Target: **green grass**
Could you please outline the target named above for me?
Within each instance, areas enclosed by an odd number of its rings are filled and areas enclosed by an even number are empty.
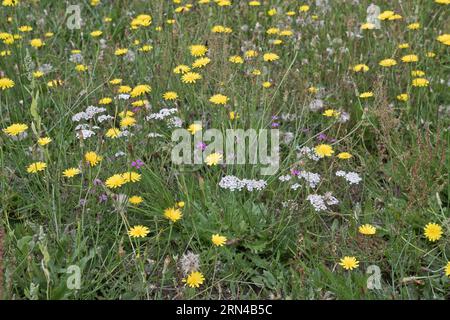
[[[443,271],[450,258],[449,134],[448,92],[449,48],[435,38],[448,32],[448,6],[429,1],[375,1],[382,9],[402,14],[403,20],[381,21],[381,30],[359,30],[371,1],[329,1],[328,11],[316,6],[314,1],[303,1],[311,6],[309,12],[299,13],[299,1],[262,1],[259,7],[248,6],[246,1],[233,1],[232,6],[219,7],[216,3],[200,4],[195,0],[189,12],[175,13],[180,5],[167,0],[137,1],[103,1],[98,7],[80,0],[83,23],[81,30],[67,29],[63,1],[22,1],[18,7],[0,7],[0,31],[23,36],[10,45],[0,42],[0,51],[10,50],[12,54],[0,57],[0,76],[14,80],[15,87],[0,91],[0,128],[16,123],[28,124],[27,137],[19,141],[0,133],[0,254],[0,298],[9,299],[449,299],[450,280]],[[272,116],[293,115],[293,121],[278,120],[281,132],[291,132],[294,140],[281,146],[280,170],[273,176],[260,176],[258,165],[176,166],[171,161],[172,129],[165,120],[145,121],[146,116],[163,108],[175,108],[184,128],[201,119],[205,128],[271,129]],[[142,109],[135,114],[137,125],[130,129],[132,136],[115,139],[104,137],[107,129],[120,124],[119,112],[132,109],[131,100],[116,100],[105,109],[114,119],[101,123],[91,120],[87,125],[100,127],[93,138],[78,140],[72,116],[105,97],[117,97],[116,87],[108,82],[114,78],[122,78],[124,85],[150,84],[153,90],[146,97],[152,110]],[[191,44],[207,44],[211,63],[198,71],[204,77],[195,84],[184,84],[172,70],[179,64],[191,65],[195,59],[188,50]],[[198,254],[205,281],[199,288],[186,287],[180,261],[187,252]],[[268,180],[264,191],[229,191],[218,186],[224,175]],[[318,161],[297,158],[297,147],[319,145],[318,136],[324,133],[336,154]],[[321,184],[314,190],[301,180],[302,188],[291,190],[290,183],[277,180],[296,168],[321,174]],[[142,180],[113,190],[94,182],[129,170],[140,171]],[[321,99],[325,107],[349,113],[351,119],[343,124],[308,108],[314,99]],[[307,199],[309,194],[330,192],[341,202],[317,213]],[[380,268],[382,289],[368,290],[366,269],[373,264]],[[77,265],[81,271],[81,288],[75,291],[67,287],[67,267]],[[185,201],[182,220],[171,224],[162,213],[179,201]],[[442,239],[432,243],[425,238],[422,228],[431,221],[442,226]],[[352,186],[334,174],[337,170],[356,171],[364,180]],[[72,49],[80,50],[89,71],[79,74],[70,59]],[[131,31],[129,22],[139,14],[151,14],[152,25]],[[147,237],[138,240],[128,237],[128,227],[141,224],[151,229]],[[249,49],[257,49],[259,56],[238,65],[227,60]],[[421,88],[412,86],[411,70],[423,70],[430,86]],[[143,196],[144,202],[137,206],[118,203],[116,194]],[[356,256],[360,267],[348,272],[337,264],[345,256]],[[104,158],[100,164],[91,168],[82,160],[87,151],[95,151]],[[49,167],[36,174],[26,173],[28,164],[43,160]],[[291,37],[268,35],[265,31],[273,26],[294,31]],[[218,92],[230,98],[226,106],[214,106],[208,99]],[[378,227],[374,236],[358,234],[358,227],[366,222]],[[210,235],[218,233],[229,238],[225,247],[213,247]],[[33,79],[28,75],[47,63],[54,68],[41,78]],[[133,62],[113,54],[119,46],[135,53]],[[70,167],[79,167],[83,173],[71,179],[64,178],[61,172]],[[233,28],[232,34],[213,34],[210,29],[217,24]],[[161,99],[164,91],[176,91],[180,97],[175,103]],[[412,53],[419,55],[418,63],[402,63],[400,57]],[[263,62],[263,53],[276,52],[281,58],[274,62]],[[47,45],[38,49],[30,47],[29,40],[41,37]],[[398,65],[384,69],[377,62],[393,57]],[[363,63],[371,69],[365,73],[355,73],[352,66]],[[54,141],[43,148],[36,140],[47,135]],[[65,85],[49,89],[47,81],[62,79]],[[130,167],[133,160],[142,159],[146,165],[139,170]],[[336,155],[346,150],[354,156],[348,160],[339,160]],[[137,51],[145,43],[154,47],[148,54]],[[374,98],[359,99],[360,92],[373,91]],[[410,94],[407,103],[395,99],[401,92]],[[420,30],[407,30],[408,23],[420,22]],[[32,25],[32,32],[18,32],[18,26]],[[94,29],[104,31],[99,39],[89,36]],[[228,111],[237,111],[240,118],[230,121]],[[272,88],[262,88],[263,81],[272,81]],[[269,17],[267,10],[277,8],[279,13]],[[283,39],[282,45],[271,44],[270,39]],[[261,76],[250,75],[254,68],[262,70]],[[409,43],[409,49],[398,49],[399,43]],[[316,95],[307,90],[313,86],[320,89]],[[99,202],[101,194],[108,194],[107,202]],[[430,50],[437,55],[432,59],[425,56]],[[159,133],[161,137],[149,138],[148,133]],[[103,17],[112,17],[112,22],[104,24]],[[296,11],[296,16],[287,17],[285,12]],[[54,32],[54,36],[46,39],[45,32]]]

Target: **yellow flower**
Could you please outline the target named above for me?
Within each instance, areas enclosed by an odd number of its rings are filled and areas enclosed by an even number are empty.
[[[435,223],[428,223],[424,228],[424,234],[427,239],[431,242],[434,242],[440,239],[443,233],[442,228],[441,226]]]
[[[340,265],[346,270],[352,270],[359,267],[359,261],[357,261],[355,257],[351,256],[345,256],[345,257],[341,259],[339,265]]]
[[[353,67],[353,71],[358,72],[366,72],[370,69],[369,68],[367,65],[363,64],[358,64]]]
[[[20,123],[15,123],[2,130],[4,133],[10,136],[16,136],[22,133],[28,129],[28,127],[26,124]]]
[[[141,96],[145,94],[146,94],[150,93],[152,89],[151,86],[147,85],[136,85],[138,86],[134,87],[130,94],[133,98]]]
[[[208,166],[211,166],[219,164],[219,163],[222,159],[223,158],[222,154],[218,153],[211,153],[213,154],[209,154],[206,158],[205,161]]]
[[[134,172],[125,172],[127,173],[123,173],[122,176],[125,182],[137,182],[141,180],[141,174]]]
[[[266,33],[269,35],[279,34],[280,30],[279,28],[274,27],[272,28],[267,29]]]
[[[277,54],[273,53],[265,53],[263,56],[263,60],[267,62],[270,62],[278,60],[280,58]]]
[[[30,26],[20,26],[18,29],[19,31],[24,32],[29,32],[33,30],[34,29]]]
[[[449,261],[446,266],[445,269],[445,275],[449,277],[450,277],[450,261]]]
[[[101,99],[100,99],[98,103],[100,105],[107,105],[111,104],[113,100],[111,99],[113,98],[106,97]]]
[[[437,40],[440,42],[446,45],[450,45],[450,34],[443,34],[439,36],[438,35]]]
[[[258,69],[253,69],[251,73],[256,76],[261,75],[262,72]]]
[[[119,136],[121,132],[118,128],[112,128],[108,129],[105,135],[109,138],[114,138],[112,139],[119,137]]]
[[[187,130],[193,135],[197,132],[201,130],[202,130],[202,126],[200,124],[194,123],[196,124],[191,124],[188,128]]]
[[[203,274],[197,271],[192,271],[184,281],[186,282],[189,287],[193,288],[197,288],[204,283],[205,278],[204,278]]]
[[[210,63],[211,59],[207,57],[203,57],[195,60],[192,65],[193,68],[201,68],[206,66],[206,65]]]
[[[36,173],[40,171],[43,171],[47,166],[47,164],[39,161],[40,162],[35,162],[31,164],[27,167],[27,172],[30,173]]]
[[[342,152],[340,153],[336,156],[340,159],[347,160],[345,159],[349,159],[353,156],[350,153],[346,152]]]
[[[229,114],[229,118],[230,120],[234,120],[239,118],[239,114],[238,113],[234,111],[230,111]]]
[[[364,92],[360,94],[359,97],[362,98],[368,98],[373,97],[373,93],[371,92]]]
[[[164,210],[164,216],[171,221],[175,223],[176,222],[182,218],[182,213],[180,209],[175,208],[171,207],[173,208],[168,208]]]
[[[207,52],[208,50],[206,46],[204,45],[191,45],[189,48],[192,56],[199,57],[204,56]]]
[[[322,115],[323,115],[327,117],[337,117],[341,114],[339,112],[333,109],[328,109],[324,111]]]
[[[407,28],[407,29],[412,30],[416,30],[420,28],[421,27],[420,23],[412,23],[408,25]]]
[[[183,208],[185,206],[185,202],[184,201],[180,201],[176,203],[176,206],[180,208]]]
[[[314,148],[316,154],[321,158],[326,157],[331,157],[334,152],[334,151],[330,145],[326,144],[320,144]]]
[[[93,37],[98,37],[102,35],[103,33],[102,31],[98,30],[92,32],[89,34]]]
[[[247,58],[252,58],[257,56],[258,54],[258,52],[254,50],[249,50],[245,52],[244,55]]]
[[[75,70],[79,72],[82,72],[87,71],[88,67],[82,64],[78,64],[77,66],[76,64]]]
[[[406,63],[413,62],[417,62],[419,60],[417,55],[411,54],[410,55],[406,55],[401,58],[402,61]]]
[[[363,23],[360,28],[363,30],[371,30],[375,28],[375,24],[371,23]]]
[[[189,66],[185,65],[180,65],[176,66],[173,70],[173,72],[176,74],[184,74],[190,71],[191,70]]]
[[[396,20],[402,19],[402,16],[398,14],[395,14],[391,16],[387,19],[391,21]]]
[[[126,182],[122,175],[118,174],[116,174],[106,179],[105,184],[108,188],[114,189],[120,187],[126,183]]]
[[[411,75],[414,77],[423,77],[425,74],[425,72],[420,70],[413,70],[412,72],[411,70]]]
[[[69,168],[63,171],[63,176],[69,178],[71,178],[81,173],[81,170],[77,168]]]
[[[228,97],[224,95],[220,94],[214,94],[209,100],[211,103],[216,104],[220,104],[225,105],[228,101]]]
[[[142,52],[148,52],[152,50],[153,48],[153,46],[149,45],[143,45],[140,49],[139,47],[139,51]]]
[[[404,93],[403,94],[397,95],[397,99],[400,101],[404,101],[404,102],[408,101],[409,97],[408,94]]]
[[[102,157],[96,154],[96,153],[92,151],[85,153],[85,159],[90,165],[92,167],[96,166],[102,159]]]
[[[141,107],[148,103],[148,100],[137,100],[131,103],[133,105],[131,106],[137,107]]]
[[[378,17],[379,20],[386,20],[392,17],[393,15],[394,17],[394,12],[389,10],[387,11],[385,11],[381,13]]]
[[[272,83],[268,81],[262,83],[263,88],[270,88],[272,85]]]
[[[213,236],[212,234],[211,240],[215,246],[224,246],[225,242],[226,244],[227,238],[224,236],[222,236],[218,234],[214,234]]]
[[[143,238],[147,236],[149,232],[149,228],[141,225],[137,225],[133,227],[132,227],[128,230],[128,234],[130,237],[137,238]]]
[[[140,27],[146,27],[150,26],[152,22],[152,18],[150,15],[146,14],[141,14],[139,15],[131,21],[131,28],[133,29],[137,29]]]
[[[163,95],[164,100],[170,101],[172,100],[176,100],[178,98],[178,94],[176,92],[172,91],[167,91],[169,92],[165,92]]]
[[[390,59],[385,59],[380,61],[379,64],[380,66],[387,67],[395,66],[398,63],[393,59],[392,59],[388,58]]]
[[[196,83],[196,81],[202,79],[202,76],[199,74],[195,72],[186,72],[182,77],[182,82],[185,83]]]
[[[437,55],[433,52],[427,52],[426,55],[426,57],[431,58],[433,58]]]
[[[33,72],[33,77],[36,78],[41,78],[44,74],[44,73],[40,71],[35,71],[37,72]]]
[[[3,0],[2,5],[5,6],[17,6],[19,4],[19,0]]]
[[[268,10],[267,14],[270,16],[276,15],[277,14],[277,10],[275,8],[271,8],[273,9]]]
[[[244,61],[242,57],[235,55],[228,58],[229,62],[231,62],[237,64],[242,64]]]
[[[39,138],[38,141],[37,141],[40,146],[44,146],[48,144],[52,141],[52,139],[48,137],[41,137],[43,138]]]
[[[119,116],[119,117],[123,118],[128,117],[133,117],[134,115],[135,114],[131,111],[127,110],[125,111],[123,111],[118,114]]]
[[[301,12],[305,12],[309,11],[310,7],[307,5],[302,5],[299,7],[299,11]]]
[[[0,89],[4,90],[8,89],[13,88],[15,84],[14,81],[8,78],[0,78]]]
[[[117,56],[122,56],[128,53],[128,49],[126,48],[119,48],[115,50],[114,54]]]
[[[407,43],[402,43],[398,45],[398,48],[401,49],[405,49],[409,48],[409,44]]]
[[[41,39],[37,38],[35,39],[33,39],[30,41],[30,45],[35,48],[37,49],[45,45],[43,41]]]
[[[109,81],[109,83],[113,85],[118,85],[122,83],[122,79],[118,78],[116,78]]]
[[[122,119],[121,119],[120,123],[120,127],[124,128],[129,127],[131,127],[135,125],[136,123],[136,119],[132,117],[128,116],[127,116]]]
[[[139,196],[134,196],[130,197],[128,201],[129,201],[129,203],[134,205],[138,205],[143,202],[143,198]]]
[[[56,79],[54,80],[52,80],[47,83],[47,86],[51,88],[61,86],[64,84],[64,81]]]
[[[367,224],[363,224],[365,225],[361,225],[358,229],[359,232],[364,235],[374,235],[376,233],[376,229],[373,225]]]
[[[314,94],[318,92],[319,91],[318,88],[317,88],[313,86],[312,86],[308,88],[308,92]]]
[[[412,84],[415,87],[425,87],[429,85],[429,81],[427,79],[423,78],[415,78],[417,79],[413,79]]]
[[[121,86],[120,85],[117,91],[120,94],[124,94],[128,93],[132,91],[132,88],[128,86],[124,85]]]

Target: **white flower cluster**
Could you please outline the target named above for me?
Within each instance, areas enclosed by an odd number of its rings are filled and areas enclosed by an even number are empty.
[[[295,191],[296,190],[299,188],[301,188],[301,184],[297,183],[296,183],[292,185],[291,184],[291,189]]]
[[[150,114],[150,115],[146,117],[147,122],[148,121],[154,119],[158,120],[162,120],[170,116],[178,111],[177,108],[173,108],[169,109],[168,108],[164,108],[159,111],[160,112]]]
[[[292,176],[290,175],[282,175],[284,176],[280,176],[278,179],[283,182],[285,182],[291,180]]]
[[[320,175],[319,174],[305,171],[300,171],[299,175],[297,176],[300,178],[302,178],[308,182],[311,188],[314,188],[320,183],[321,179]]]
[[[332,195],[331,191],[324,194],[325,195],[313,194],[308,196],[307,199],[311,204],[314,208],[316,212],[327,210],[329,208],[326,206],[330,206],[338,204],[340,202]]]
[[[148,134],[147,137],[152,138],[162,137],[164,136],[160,134],[155,132],[152,132]]]
[[[91,126],[87,124],[78,124],[75,129],[77,138],[82,138],[83,140],[87,139],[96,134],[94,130],[99,129],[99,127],[97,126]]]
[[[224,189],[229,189],[227,190],[233,191],[237,190],[240,191],[244,188],[251,192],[251,191],[256,190],[260,191],[264,189],[267,185],[266,181],[262,180],[260,180],[240,179],[234,176],[231,175],[229,176],[222,177],[221,181],[219,182],[219,186]]]
[[[298,150],[297,157],[300,158],[306,157],[314,161],[319,161],[320,159],[320,157],[316,154],[314,150],[306,146],[299,149]]]
[[[101,123],[105,121],[114,119],[114,117],[110,115],[100,115],[97,119],[98,122]]]
[[[362,179],[357,173],[353,172],[347,172],[340,170],[336,172],[336,176],[343,177],[351,184],[359,184],[359,183]]]
[[[93,118],[96,114],[102,113],[106,111],[106,108],[101,108],[93,106],[88,106],[85,111],[80,112],[72,116],[72,121],[77,122],[81,121],[82,120],[89,120]]]

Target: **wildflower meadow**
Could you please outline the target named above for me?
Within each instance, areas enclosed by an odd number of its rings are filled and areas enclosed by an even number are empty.
[[[449,0],[99,0],[0,0],[0,300],[44,299],[237,300],[450,299],[450,191],[449,180],[450,104],[449,47],[450,43]]]

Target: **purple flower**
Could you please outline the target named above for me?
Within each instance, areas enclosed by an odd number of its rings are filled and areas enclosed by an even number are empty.
[[[94,185],[102,185],[103,184],[102,180],[98,179],[94,179],[93,182]]]
[[[144,162],[142,160],[138,159],[136,161],[132,161],[131,164],[131,166],[137,168],[135,169],[140,169],[144,164]]]
[[[105,194],[101,194],[99,197],[99,202],[102,203],[107,201],[107,195]]]
[[[321,133],[317,136],[317,140],[320,141],[328,140],[327,139],[327,135],[323,133]]]
[[[275,122],[270,125],[274,128],[279,127],[279,123],[278,123]]]
[[[203,151],[205,150],[207,146],[206,143],[202,142],[198,142],[200,143],[197,143],[196,148],[201,149],[199,150]]]
[[[291,174],[294,176],[298,176],[300,173],[300,171],[296,169],[291,169]]]

